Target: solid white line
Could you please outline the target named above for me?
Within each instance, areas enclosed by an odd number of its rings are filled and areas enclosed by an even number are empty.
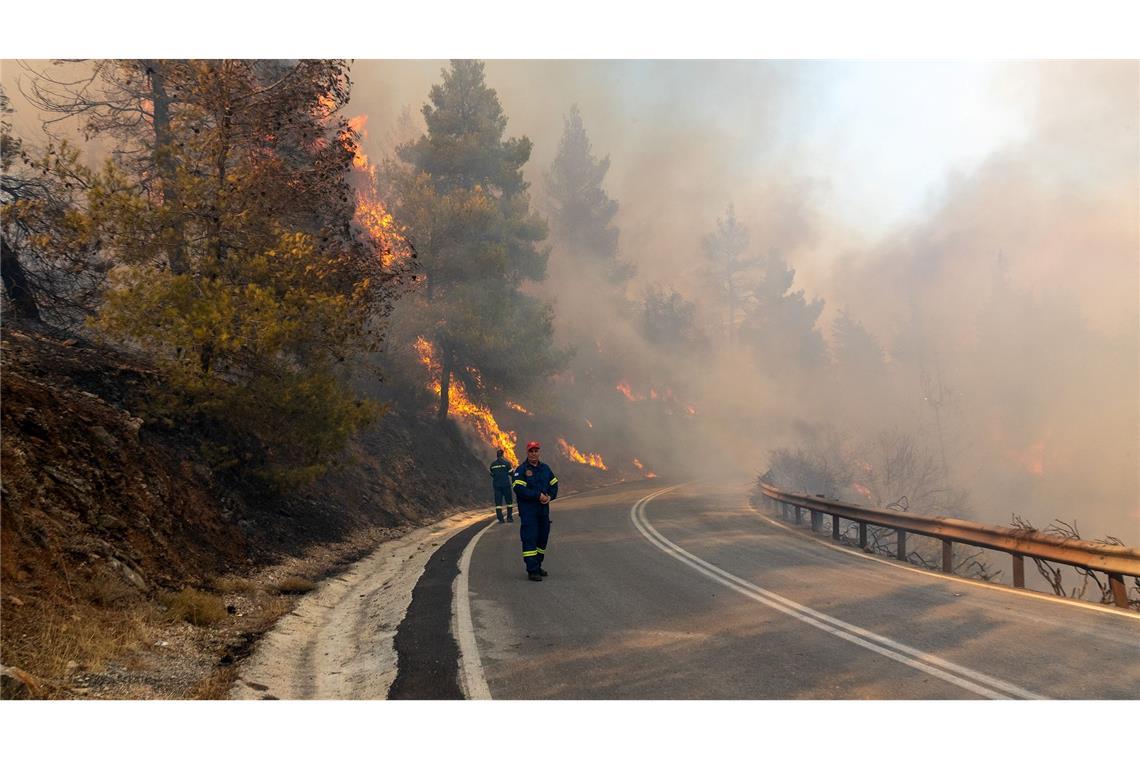
[[[631,518],[637,528],[647,539],[661,550],[718,582],[746,596],[819,629],[987,698],[1004,699],[1015,696],[1027,699],[1043,699],[1039,695],[1009,683],[955,664],[820,612],[750,583],[686,551],[664,537],[649,523],[644,514],[645,506],[653,498],[680,487],[675,486],[654,492],[635,503],[631,510]],[[991,690],[980,684],[985,684],[1000,691]]]
[[[465,694],[469,700],[488,700],[492,699],[484,674],[474,631],[469,599],[469,581],[471,558],[475,547],[482,535],[497,522],[491,520],[468,544],[460,558],[459,569],[453,592],[457,639],[460,655],[462,679]]]

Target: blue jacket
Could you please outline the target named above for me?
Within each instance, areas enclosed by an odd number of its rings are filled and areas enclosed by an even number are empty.
[[[513,473],[513,485],[516,498],[520,506],[525,503],[539,504],[539,494],[546,493],[552,500],[557,497],[558,487],[558,480],[548,465],[541,461],[532,468],[525,459]]]
[[[512,483],[512,475],[510,463],[502,457],[499,457],[490,464],[489,469],[495,487],[510,487]]]

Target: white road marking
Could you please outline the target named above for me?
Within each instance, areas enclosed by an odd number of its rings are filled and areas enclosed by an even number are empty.
[[[631,519],[639,532],[658,548],[721,584],[774,609],[840,638],[953,684],[980,696],[992,699],[1006,699],[1013,697],[1043,700],[1042,696],[1007,682],[950,662],[805,606],[748,582],[686,551],[663,536],[645,518],[645,505],[654,498],[682,486],[674,486],[656,491],[637,501],[631,509]]]
[[[497,522],[493,520],[474,536],[465,548],[460,560],[459,569],[453,592],[454,606],[453,612],[456,623],[457,643],[459,648],[462,679],[462,686],[468,699],[477,700],[488,700],[492,699],[484,674],[474,630],[469,598],[469,582],[471,558],[475,547],[482,535]]]
[[[469,700],[488,700],[492,699],[482,666],[470,608],[469,589],[470,565],[475,546],[484,533],[497,523],[492,521],[478,532],[464,549],[459,562],[459,570],[453,589],[453,615],[460,657],[461,687]],[[582,492],[575,492],[554,501],[563,502],[569,499],[583,496]]]

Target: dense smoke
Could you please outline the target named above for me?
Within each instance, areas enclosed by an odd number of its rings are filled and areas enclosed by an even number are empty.
[[[1140,546],[1140,366],[1140,176],[1139,66],[1134,62],[1018,63],[985,68],[987,107],[971,117],[980,122],[998,111],[1016,113],[1018,125],[968,156],[941,156],[942,143],[898,145],[924,136],[907,130],[909,118],[968,128],[951,90],[938,90],[939,75],[968,67],[954,64],[879,64],[917,79],[931,75],[930,97],[911,103],[905,90],[852,106],[832,123],[825,116],[832,79],[846,64],[760,62],[488,61],[485,78],[501,99],[509,136],[528,136],[535,146],[525,170],[536,210],[550,213],[544,185],[570,110],[576,103],[596,157],[611,159],[603,188],[618,203],[619,257],[636,267],[619,303],[598,297],[610,274],[552,235],[547,280],[531,290],[554,303],[556,339],[578,349],[570,370],[529,398],[512,399],[536,414],[507,423],[546,419],[536,433],[559,435],[632,475],[632,459],[673,476],[751,477],[766,469],[776,448],[833,451],[854,467],[845,496],[858,495],[891,446],[912,445],[945,487],[965,497],[948,500],[959,513],[990,523],[1007,523],[1015,512],[1042,527],[1054,518],[1076,520],[1085,538],[1111,535]],[[420,110],[446,61],[355,61],[349,115],[367,114],[366,152],[377,159],[423,131]],[[739,276],[745,308],[732,337],[702,244],[732,206],[757,265]],[[646,334],[640,310],[649,288],[692,304],[692,334],[666,348]],[[841,158],[848,135],[878,122],[890,127],[876,145],[882,163],[902,164],[897,182],[880,168]],[[867,177],[882,177],[882,186],[863,193],[868,204],[921,185],[908,207],[861,224],[849,187],[868,187]],[[922,184],[904,175],[911,155],[938,164],[937,176]],[[787,289],[772,288],[781,271],[792,279]]]
[[[611,159],[604,189],[619,204],[620,256],[637,267],[625,290],[635,307],[652,285],[677,292],[694,304],[700,343],[663,352],[644,340],[635,309],[610,314],[596,295],[604,275],[555,239],[544,294],[555,301],[561,339],[574,339],[566,323],[580,322],[644,384],[635,394],[668,388],[697,414],[623,433],[620,441],[590,438],[603,455],[620,447],[699,472],[753,474],[766,468],[771,450],[841,439],[856,458],[866,461],[885,434],[911,439],[938,464],[949,484],[969,494],[967,515],[1002,524],[1016,511],[1042,526],[1054,518],[1076,519],[1086,536],[1112,535],[1140,544],[1140,512],[1137,508],[1138,368],[1137,66],[1133,63],[1010,64],[995,70],[989,83],[991,103],[1023,114],[1021,133],[962,166],[948,165],[942,181],[890,228],[859,228],[832,207],[842,177],[805,158],[808,143],[800,137],[826,68],[816,64],[713,62],[487,62],[487,81],[500,95],[512,135],[527,135],[535,144],[527,175],[541,210],[544,175],[557,151],[565,115],[577,103],[595,155]],[[775,252],[796,273],[788,295],[804,289],[804,303],[824,301],[815,328],[827,343],[828,363],[813,370],[771,360],[725,340],[722,295],[711,286],[701,244],[730,204],[749,233],[751,253],[761,259]],[[353,106],[392,126],[409,106],[414,130],[422,127],[417,112],[445,62],[368,62],[356,63]],[[862,371],[840,360],[835,321],[842,313],[882,350],[883,367]],[[600,407],[597,398],[579,398],[580,410],[557,409],[563,419],[586,418]]]

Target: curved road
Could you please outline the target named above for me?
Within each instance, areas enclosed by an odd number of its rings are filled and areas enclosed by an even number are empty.
[[[747,503],[749,483],[701,483],[668,487],[646,480],[554,501],[550,547],[544,566],[551,574],[542,584],[526,580],[516,524],[488,526],[469,550],[459,585],[457,636],[464,655],[468,695],[503,699],[929,699],[1140,699],[1140,615],[946,577],[854,551],[776,522]]]

